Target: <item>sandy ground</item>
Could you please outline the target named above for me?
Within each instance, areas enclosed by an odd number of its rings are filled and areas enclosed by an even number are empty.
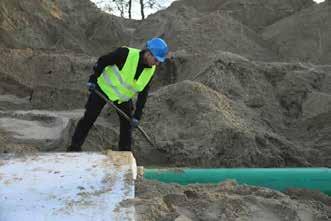
[[[196,221],[200,220],[209,221],[308,221],[327,221],[331,219],[331,198],[325,195],[320,193],[301,190],[290,190],[286,194],[276,191],[270,189],[243,185],[238,185],[233,181],[228,181],[215,185],[194,185],[182,186],[174,184],[166,184],[148,180],[141,180],[136,183],[136,199],[130,202],[136,205],[137,220],[157,220]]]

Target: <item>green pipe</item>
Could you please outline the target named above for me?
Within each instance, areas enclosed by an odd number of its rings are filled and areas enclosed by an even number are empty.
[[[266,187],[281,191],[291,188],[298,188],[314,190],[318,190],[328,195],[331,195],[331,169],[327,168],[228,168],[230,169],[222,168],[214,168],[210,169],[196,168],[190,168],[154,169],[148,169],[144,168],[144,178],[149,179],[156,180],[167,183],[176,183],[184,185],[196,183],[218,183],[230,179],[235,180],[240,184],[245,184]]]

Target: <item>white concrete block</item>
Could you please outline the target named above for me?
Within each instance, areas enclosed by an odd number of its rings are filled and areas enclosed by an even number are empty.
[[[134,181],[137,171],[135,160],[130,152],[109,152],[108,154],[83,152],[81,153],[39,153],[35,155],[18,156],[6,154],[0,156],[0,221],[7,221],[85,221],[134,220],[134,207],[125,203],[125,200],[134,198]]]

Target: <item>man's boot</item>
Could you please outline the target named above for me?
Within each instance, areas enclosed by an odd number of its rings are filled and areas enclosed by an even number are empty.
[[[66,152],[81,152],[82,150],[82,148],[80,147],[75,146],[71,145],[68,147],[67,148]]]
[[[124,147],[119,147],[118,150],[121,151],[131,151],[131,147],[129,146],[130,147],[126,146]]]

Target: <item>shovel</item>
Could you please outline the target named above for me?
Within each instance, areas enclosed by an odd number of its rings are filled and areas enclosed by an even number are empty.
[[[95,89],[94,88],[94,92],[99,96],[111,106],[123,116],[124,118],[130,122],[131,120],[129,116],[115,105],[105,97],[102,93]],[[156,146],[155,144],[147,134],[142,128],[142,127],[138,125],[137,127],[138,129],[144,137],[148,142],[149,144],[155,148],[156,148]]]

